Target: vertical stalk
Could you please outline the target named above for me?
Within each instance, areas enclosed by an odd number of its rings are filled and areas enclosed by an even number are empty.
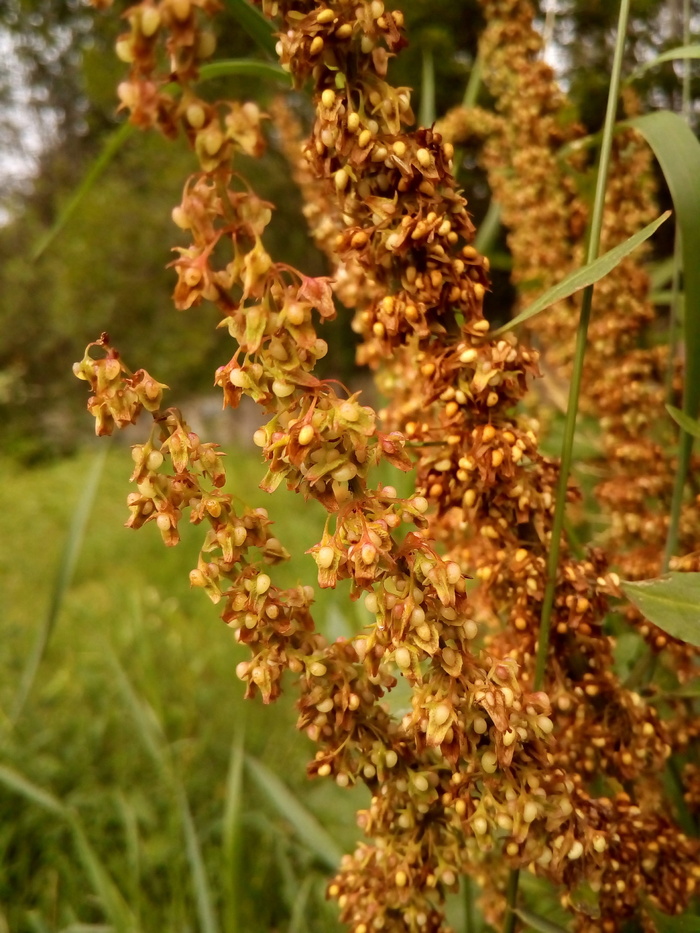
[[[571,467],[575,427],[582,380],[583,364],[592,304],[593,286],[589,286],[584,291],[574,353],[574,362],[565,422],[560,469],[547,570],[547,580],[543,603],[534,679],[534,690],[540,690],[543,684],[547,655],[550,629],[566,504],[566,495]],[[619,93],[624,47],[631,0],[621,0],[616,41],[603,134],[586,260],[588,265],[597,258],[600,246],[604,209],[604,203]]]
[[[593,294],[593,286],[589,286],[584,291],[574,353],[574,362],[565,422],[561,461],[547,569],[547,579],[542,610],[533,687],[536,691],[543,687],[562,534],[564,526],[568,481],[571,470],[574,437]],[[600,246],[605,197],[619,92],[624,46],[629,15],[630,0],[621,0],[617,35],[601,149],[586,260],[588,265],[597,258]],[[514,933],[517,920],[516,912],[519,877],[519,870],[510,870],[507,889],[507,908],[503,933]]]

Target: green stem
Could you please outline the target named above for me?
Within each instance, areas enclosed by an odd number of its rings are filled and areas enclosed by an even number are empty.
[[[543,685],[548,648],[566,502],[566,496],[572,460],[574,435],[582,380],[583,366],[592,304],[593,286],[589,286],[584,291],[576,339],[572,377],[565,423],[559,476],[547,569],[547,581],[544,595],[534,677],[534,689],[539,690]],[[629,15],[630,0],[621,0],[617,35],[601,149],[586,261],[588,265],[597,259],[600,247],[603,220],[605,191],[607,183],[619,92],[625,40]]]
[[[519,869],[511,869],[508,877],[506,897],[507,897],[507,905],[503,933],[515,933],[517,918],[516,912],[519,880]]]

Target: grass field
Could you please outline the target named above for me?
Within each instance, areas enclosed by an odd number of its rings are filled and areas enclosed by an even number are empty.
[[[113,445],[104,464],[71,584],[59,599],[59,610],[31,690],[18,716],[17,699],[27,662],[46,623],[58,570],[71,540],[70,522],[103,445],[95,445],[74,458],[24,472],[8,461],[0,464],[7,505],[0,515],[2,593],[0,812],[0,931],[195,931],[331,931],[338,928],[334,908],[324,903],[324,886],[333,862],[355,839],[354,811],[366,799],[364,790],[342,791],[329,782],[308,782],[303,771],[312,746],[294,730],[293,692],[273,707],[242,700],[243,688],[233,671],[244,655],[206,597],[188,586],[188,573],[194,564],[202,529],[187,527],[180,548],[165,549],[154,526],[135,532],[123,528],[131,462],[128,449]],[[310,576],[314,564],[303,553],[320,535],[323,519],[320,508],[283,491],[271,499],[256,488],[261,475],[256,456],[237,454],[228,461],[232,490],[253,505],[265,504],[278,522],[278,534],[295,558],[279,572],[283,583]],[[317,618],[336,635],[348,626],[341,595],[323,593]]]

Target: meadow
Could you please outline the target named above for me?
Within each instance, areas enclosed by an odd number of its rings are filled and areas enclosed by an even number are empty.
[[[3,581],[0,796],[0,929],[11,933],[104,930],[336,930],[335,910],[324,901],[325,876],[356,837],[354,814],[366,790],[342,791],[329,782],[308,782],[304,774],[311,745],[294,732],[294,706],[285,697],[273,707],[243,700],[243,686],[235,677],[235,665],[245,656],[205,595],[189,590],[188,573],[196,560],[198,529],[186,528],[181,547],[165,551],[153,525],[137,535],[123,527],[131,459],[125,446],[112,446],[106,459],[95,444],[75,457],[23,472],[11,460],[0,464],[0,473],[9,503],[0,520],[3,542],[0,572]],[[296,555],[279,573],[293,583],[322,524],[321,509],[281,493],[274,515]],[[233,457],[236,493],[256,506],[270,503],[256,485],[257,457],[236,451]],[[43,636],[48,639],[23,708],[17,707],[27,663]],[[340,595],[319,603],[320,617],[337,632],[349,624],[337,608]],[[65,558],[79,547],[72,579],[66,580]],[[89,508],[82,536],[74,518],[80,506]],[[94,479],[98,482],[93,503],[85,502]]]

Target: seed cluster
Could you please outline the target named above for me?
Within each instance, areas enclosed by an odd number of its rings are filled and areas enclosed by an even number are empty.
[[[298,85],[312,79],[316,122],[299,161],[295,120],[281,104],[272,111],[309,205],[311,231],[333,256],[338,276],[312,278],[272,259],[262,241],[272,211],[233,170],[234,155],[262,152],[264,116],[254,103],[204,102],[194,91],[198,63],[212,51],[211,0],[146,0],[126,12],[130,30],[118,40],[117,52],[132,68],[118,95],[136,124],[186,136],[200,163],[172,217],[191,242],[177,249],[175,306],[185,311],[207,300],[216,306],[236,349],[214,377],[227,407],[236,408],[244,394],[256,400],[269,419],[253,436],[268,466],[262,487],[271,492],[283,481],[328,512],[323,538],[309,550],[321,588],[349,579],[351,598],[361,599],[372,621],[357,638],[330,643],[313,625],[311,585],[279,589],[266,569],[287,556],[264,510],[233,510],[218,449],[194,436],[176,409],[160,410],[162,387],[142,371],[131,375],[103,335],[75,370],[91,384],[98,434],[134,421],[144,407],[154,415],[151,438],[134,449],[136,492],[129,497],[132,527],[154,520],[167,544],[175,544],[181,514],[209,527],[191,582],[223,606],[222,617],[252,653],[236,670],[251,695],[274,701],[286,669],[298,676],[299,725],[318,746],[308,774],[333,778],[341,788],[363,781],[373,796],[357,818],[367,840],[344,859],[328,890],[353,932],[447,933],[440,902],[466,873],[501,890],[507,868],[525,868],[573,891],[586,884],[597,898],[598,922],[570,898],[580,928],[611,932],[648,904],[670,912],[681,910],[695,889],[698,849],[663,813],[658,775],[670,753],[669,729],[649,702],[614,676],[613,641],[602,627],[610,598],[619,596],[619,580],[600,549],[575,558],[564,540],[557,581],[545,692],[535,687],[533,674],[559,465],[541,455],[535,419],[516,413],[538,368],[538,353],[509,336],[493,339],[483,310],[490,264],[471,244],[474,229],[452,173],[453,150],[436,129],[407,130],[413,122],[409,91],[387,81],[387,60],[403,46],[403,16],[377,0],[262,0],[263,12],[277,23],[279,59]],[[312,372],[328,349],[315,327],[335,314],[333,288],[355,313],[361,361],[374,367],[389,399],[382,423],[357,395],[342,395]],[[375,479],[374,468],[383,460],[416,474],[416,491],[406,499]],[[579,206],[574,190],[565,186],[552,211],[573,237]],[[399,718],[381,701],[404,678],[411,705]],[[566,138],[544,120],[542,151]],[[539,128],[539,114],[530,108],[528,130]]]

